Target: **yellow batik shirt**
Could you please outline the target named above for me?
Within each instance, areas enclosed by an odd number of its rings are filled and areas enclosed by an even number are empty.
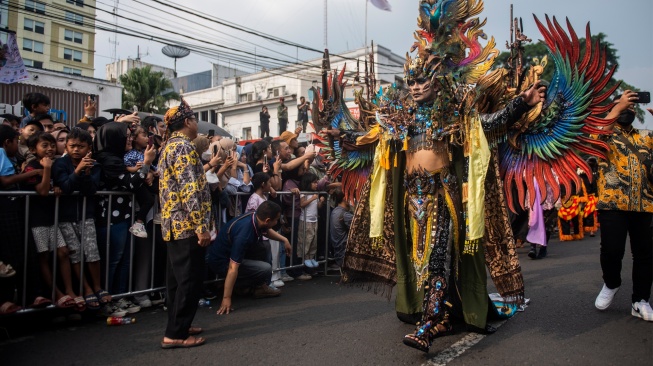
[[[174,132],[168,141],[160,157],[159,163],[160,181],[159,185],[160,195],[163,240],[167,241],[185,239],[197,234],[208,232],[211,225],[211,197],[202,163],[195,147],[187,136],[178,132]]]
[[[653,137],[650,132],[640,131],[634,128],[628,132],[623,131],[618,125],[615,125],[613,134],[602,138],[609,144],[608,161],[601,161],[599,165],[598,192],[597,210],[613,210],[643,212],[653,212],[653,188],[648,183],[644,166],[632,151],[616,137],[622,130],[623,136],[627,138],[645,158],[649,159],[653,158]]]

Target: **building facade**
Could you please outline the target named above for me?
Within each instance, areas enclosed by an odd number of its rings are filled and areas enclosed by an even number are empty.
[[[0,0],[0,4],[7,10],[7,29],[16,32],[17,40],[23,58],[26,65],[34,68],[64,72],[70,74],[92,77],[94,72],[95,46],[95,0]]]
[[[105,67],[106,71],[106,80],[117,83],[120,76],[126,74],[129,70],[139,68],[150,66],[153,72],[162,72],[167,79],[174,79],[174,69],[169,68],[144,62],[139,59],[123,59],[106,65]]]
[[[260,137],[259,116],[263,106],[267,106],[270,114],[270,135],[279,136],[279,127],[276,108],[280,105],[280,98],[284,97],[284,104],[288,107],[289,121],[287,129],[294,130],[299,124],[297,120],[299,99],[303,96],[309,101],[313,98],[309,91],[312,86],[321,86],[321,71],[322,59],[318,58],[283,68],[266,70],[251,74],[227,78],[220,85],[207,89],[183,93],[183,97],[191,106],[200,120],[216,124],[225,129],[235,137],[241,139],[255,139]],[[353,81],[359,70],[360,80],[364,79],[366,49],[362,48],[331,57],[331,70],[342,70],[346,63],[346,78],[349,82],[345,92],[345,97],[355,115],[356,107],[353,101],[353,91],[365,86]],[[403,83],[403,65],[406,59],[379,45],[375,45],[374,50],[376,78],[380,87],[394,83]]]

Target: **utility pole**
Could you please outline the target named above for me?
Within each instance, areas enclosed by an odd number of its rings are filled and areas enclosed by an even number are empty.
[[[328,49],[328,15],[327,10],[328,12],[327,5],[327,0],[324,0],[324,48],[327,49]]]

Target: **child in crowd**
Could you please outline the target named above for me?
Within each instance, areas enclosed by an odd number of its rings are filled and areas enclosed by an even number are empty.
[[[303,252],[304,266],[311,268],[316,268],[319,264],[315,261],[315,257],[317,250],[317,235],[318,209],[325,203],[325,198],[316,194],[301,194],[300,201],[301,212],[300,217],[298,237],[299,250]],[[311,173],[307,173],[302,176],[300,188],[302,192],[317,192],[318,179],[316,175]]]
[[[19,141],[18,150],[16,154],[16,161],[19,167],[19,171],[22,171],[24,164],[34,159],[35,157],[28,147],[27,142],[31,136],[38,132],[44,132],[43,126],[41,123],[33,120],[30,120],[24,127],[20,128],[20,137]]]
[[[134,235],[141,238],[146,238],[148,237],[145,225],[147,215],[154,204],[154,196],[147,187],[152,187],[153,172],[148,172],[147,184],[135,191],[135,193],[139,208],[134,224],[128,230]],[[148,148],[149,141],[148,132],[140,125],[134,129],[132,143],[132,149],[127,152],[124,157],[124,162],[127,167],[127,171],[131,173],[135,173],[139,171],[143,164],[145,150]],[[152,169],[156,170],[156,166],[152,166]]]
[[[97,244],[94,215],[96,202],[94,197],[99,187],[101,176],[101,168],[91,156],[92,136],[86,131],[75,127],[67,136],[65,145],[67,154],[53,162],[52,173],[55,186],[60,188],[64,196],[60,197],[59,216],[59,228],[70,250],[70,257],[73,269],[78,279],[83,280],[84,298],[88,308],[94,310],[99,309],[101,304],[111,302],[111,297],[109,293],[101,288],[100,256]],[[80,269],[82,248],[84,253],[90,281],[82,279]],[[80,191],[80,196],[70,196],[74,191]],[[84,212],[84,198],[86,198],[86,204]]]
[[[51,173],[53,160],[56,148],[56,141],[50,133],[38,132],[28,139],[28,146],[36,158],[28,163],[24,170],[24,174],[36,170],[41,170],[41,178],[35,176],[27,180],[23,185],[25,190],[34,190],[40,195],[30,198],[30,207],[29,222],[37,249],[42,275],[46,285],[54,289],[56,298],[56,306],[64,308],[75,307],[79,311],[85,310],[86,305],[85,300],[74,293],[72,284],[69,251],[59,228],[54,226],[54,220],[55,196],[48,196],[52,188]],[[50,265],[49,252],[56,249],[57,263],[65,289],[65,293],[60,291],[56,284],[56,278],[53,274]],[[54,194],[60,194],[57,189]]]
[[[24,118],[21,123],[20,127],[23,128],[26,126],[29,121],[33,120],[35,116],[44,114],[48,114],[50,109],[50,99],[45,94],[33,92],[35,93],[26,93],[22,101],[23,107],[29,111],[29,115]]]
[[[350,206],[343,192],[340,188],[337,188],[332,196],[337,205],[331,212],[330,228],[329,233],[330,242],[333,252],[336,266],[330,267],[332,269],[340,269],[343,264],[349,231],[353,217],[353,215],[350,210]]]
[[[267,200],[266,193],[273,197],[276,197],[276,192],[272,187],[270,181],[270,176],[265,172],[260,172],[255,174],[254,174],[251,181],[254,192],[250,197],[247,203],[245,212],[255,212],[260,205]],[[264,246],[266,247],[267,255],[266,261],[271,264],[273,270],[279,268],[279,242],[275,240],[270,240],[264,236],[263,238]],[[281,287],[286,284],[280,279],[280,273],[272,271],[271,284],[274,287]]]

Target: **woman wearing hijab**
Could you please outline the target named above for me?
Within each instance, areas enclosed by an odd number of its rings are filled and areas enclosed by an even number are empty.
[[[111,199],[111,212],[109,212],[109,196],[105,196],[99,200],[97,217],[98,229],[98,245],[103,248],[102,253],[106,252],[108,226],[110,235],[109,242],[109,255],[106,261],[108,268],[108,287],[113,294],[120,294],[128,292],[129,273],[131,249],[129,228],[132,222],[132,197],[127,195],[113,195]],[[94,144],[94,156],[97,162],[101,165],[103,170],[101,190],[106,191],[118,191],[133,192],[144,184],[148,179],[152,179],[150,171],[150,166],[156,155],[155,147],[149,146],[144,153],[143,167],[135,173],[128,172],[124,163],[124,154],[132,147],[132,134],[125,123],[109,122],[98,129]],[[119,306],[128,312],[135,312],[140,309],[125,299],[120,299]]]

